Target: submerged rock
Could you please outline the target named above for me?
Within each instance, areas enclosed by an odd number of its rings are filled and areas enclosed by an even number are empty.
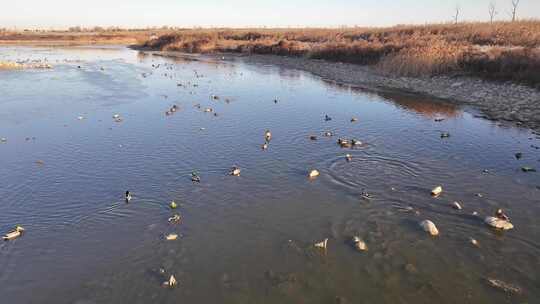
[[[439,235],[439,232],[437,228],[433,222],[429,220],[422,220],[424,221],[420,222],[420,225],[424,231],[425,231],[431,234],[429,235],[435,236]]]

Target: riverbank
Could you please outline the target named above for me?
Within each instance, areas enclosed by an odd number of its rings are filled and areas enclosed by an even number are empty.
[[[141,43],[154,35],[167,33],[169,31],[155,30],[123,30],[121,31],[80,32],[58,31],[41,31],[35,32],[31,31],[11,32],[0,32],[0,45],[8,45],[51,46],[70,46],[93,45],[129,45]]]
[[[511,122],[518,126],[532,128],[535,132],[540,133],[540,90],[528,86],[507,82],[500,82],[484,80],[476,77],[465,76],[456,74],[444,76],[420,77],[401,77],[382,73],[372,67],[348,63],[331,62],[322,60],[271,55],[219,54],[213,54],[208,56],[223,57],[227,60],[240,60],[251,64],[274,65],[285,68],[305,71],[329,81],[358,87],[369,90],[377,90],[381,91],[394,90],[426,95],[446,100],[453,103],[474,107],[483,113],[482,117],[487,119]],[[163,56],[186,56],[178,52],[157,52]]]

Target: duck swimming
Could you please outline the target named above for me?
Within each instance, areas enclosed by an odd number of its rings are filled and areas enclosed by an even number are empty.
[[[126,202],[130,202],[131,198],[132,200],[132,196],[130,192],[131,191],[126,191],[125,194],[125,200]]]
[[[499,209],[495,212],[495,216],[489,216],[484,219],[484,222],[488,225],[494,228],[504,230],[509,230],[514,228],[513,224],[510,221],[509,217],[505,214],[504,213],[502,209]]]
[[[266,130],[265,132],[265,136],[264,134],[266,142],[269,142],[271,140],[272,136],[271,132],[269,131],[271,130]]]
[[[318,170],[314,169],[310,171],[308,175],[309,178],[312,179],[313,179],[319,176],[320,174],[320,172]]]
[[[235,166],[230,170],[229,175],[236,176],[240,176],[241,170],[239,167]]]
[[[174,214],[172,217],[168,218],[168,222],[171,223],[179,223],[181,220],[181,216],[178,214]]]
[[[198,175],[195,171],[191,173],[191,180],[194,182],[196,182],[200,183],[201,181],[200,175],[199,177]]]
[[[498,219],[510,222],[510,220],[508,216],[504,213],[502,209],[497,209],[497,212],[496,210],[495,215]]]
[[[325,121],[330,121],[333,119],[327,115],[325,115]]]
[[[322,134],[326,137],[330,137],[334,135],[333,134],[331,131],[327,131]]]
[[[3,239],[6,241],[15,239],[21,236],[22,234],[25,230],[24,228],[20,226],[16,226],[15,229],[7,233],[3,236]]]

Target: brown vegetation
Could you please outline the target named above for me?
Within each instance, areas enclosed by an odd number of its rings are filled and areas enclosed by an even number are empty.
[[[304,29],[217,29],[177,30],[142,43],[141,47],[157,50],[190,52],[194,53],[217,52],[227,52],[269,54],[288,56],[301,56],[309,58],[372,65],[384,72],[410,76],[417,76],[453,73],[464,73],[497,79],[520,81],[540,86],[540,21],[530,20],[514,22],[442,24],[421,26],[397,26],[389,28]]]
[[[0,44],[36,44],[59,45],[76,45],[99,44],[119,44],[128,45],[132,44],[143,43],[153,35],[165,34],[171,31],[159,30],[154,31],[146,30],[130,30],[112,29],[100,30],[97,28],[92,30],[85,30],[55,31],[32,31],[28,30],[15,32],[6,30],[0,31]]]

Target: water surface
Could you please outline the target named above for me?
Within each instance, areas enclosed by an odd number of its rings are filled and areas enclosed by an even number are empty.
[[[262,65],[248,65],[239,58],[216,59],[199,55],[173,59],[154,56],[119,47],[85,47],[57,48],[1,47],[0,60],[46,60],[55,66],[53,70],[0,71],[0,136],[8,140],[0,146],[0,228],[3,233],[19,223],[28,231],[20,239],[0,244],[0,294],[6,303],[486,303],[532,303],[540,297],[540,173],[522,173],[522,165],[540,169],[540,139],[534,133],[474,117],[474,111],[425,97],[392,93],[372,93],[326,82],[303,72]],[[517,228],[505,233],[493,231],[481,222],[498,208],[504,208]],[[485,278],[495,278],[523,288],[522,295],[509,295],[488,285]],[[436,239],[425,234],[417,224],[425,218],[434,221],[442,234]],[[159,267],[176,276],[180,286],[171,290],[162,288]],[[339,136],[359,139],[365,144],[356,149],[342,149],[335,143]],[[353,235],[362,237],[370,249],[364,253],[356,252],[348,242]],[[274,134],[267,151],[260,150],[266,128]],[[184,217],[181,225],[171,225],[166,220],[177,211]],[[327,251],[314,249],[313,243],[329,238]],[[444,195],[432,199],[430,189],[442,184]],[[240,178],[226,175],[235,164],[243,169]],[[174,232],[182,235],[178,241],[164,241],[163,235]],[[315,180],[306,179],[309,169],[318,169],[322,174]],[[123,201],[123,192],[128,189],[135,195],[129,205]],[[449,206],[452,201],[460,201],[465,208],[459,212]],[[189,176],[195,169],[203,180],[194,184]],[[173,116],[164,114],[174,103],[180,108]],[[167,206],[173,200],[181,205],[175,212]],[[402,212],[394,206],[412,207],[415,212]],[[362,191],[372,194],[371,201],[361,198]],[[111,119],[116,112],[123,117],[122,123]],[[451,138],[441,139],[440,132],[450,132]],[[323,137],[325,131],[334,131],[335,137]],[[203,112],[210,106],[218,116]],[[478,240],[480,247],[472,246],[470,238]],[[516,152],[523,152],[523,159],[515,159]],[[344,159],[348,152],[353,158],[350,163]]]

